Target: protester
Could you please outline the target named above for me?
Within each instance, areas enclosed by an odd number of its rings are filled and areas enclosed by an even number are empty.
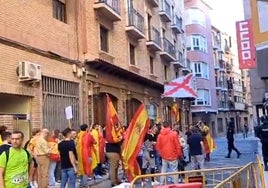
[[[80,182],[80,186],[82,187],[86,187],[87,185],[87,181],[88,177],[92,175],[93,171],[92,166],[92,151],[94,146],[92,146],[96,143],[92,135],[88,132],[89,130],[89,128],[87,124],[82,124],[80,127],[80,131],[77,136],[77,145],[78,165],[78,175],[79,175],[81,179]]]
[[[101,159],[100,153],[101,155],[101,149],[103,149],[104,148],[100,148],[101,143],[100,142],[100,134],[99,129],[100,125],[96,124],[93,124],[92,127],[91,134],[96,142],[93,147],[92,156],[92,162],[95,163],[91,165],[95,167],[93,170],[94,174],[94,178],[97,179],[101,179],[104,178],[100,175],[102,175],[102,171],[100,157]]]
[[[1,127],[0,125],[0,135],[7,130],[7,127],[2,125]],[[0,136],[0,144],[1,146],[3,142]]]
[[[55,186],[56,184],[55,172],[58,160],[59,161],[60,161],[60,157],[58,149],[59,137],[60,130],[54,130],[53,135],[48,138],[48,147],[52,149],[51,150],[49,156],[50,161],[49,168],[49,181],[48,185],[51,186]]]
[[[202,140],[205,148],[205,152],[206,156],[205,157],[205,161],[210,161],[210,153],[214,151],[216,147],[213,137],[211,136],[209,127],[207,126],[205,122],[198,121],[200,122],[198,124],[201,131],[201,134],[203,138]]]
[[[3,188],[24,188],[28,187],[29,183],[28,179],[29,165],[31,162],[31,157],[28,151],[24,149],[23,150],[22,144],[23,145],[24,134],[20,131],[14,131],[11,136],[11,147],[0,155],[0,187]]]
[[[203,139],[200,133],[198,128],[197,127],[193,127],[191,130],[191,135],[188,137],[187,142],[189,148],[189,152],[191,157],[191,160],[192,168],[196,170],[199,169],[203,169],[204,161],[205,149],[203,141],[202,141]]]
[[[11,147],[11,133],[7,131],[5,131],[1,133],[2,146],[1,144],[0,149],[0,156],[2,153],[3,152],[7,150]]]
[[[49,134],[49,130],[47,129],[42,129],[40,134],[36,140],[36,145],[34,148],[34,155],[37,161],[38,165],[38,182],[39,188],[47,188],[48,181],[49,167],[50,162],[49,157],[50,151],[51,153],[52,148],[49,148],[47,139],[48,139]]]
[[[69,188],[75,188],[76,184],[76,176],[77,172],[76,163],[75,157],[76,149],[74,142],[71,139],[72,134],[70,133],[72,132],[70,128],[66,128],[66,129],[62,131],[63,137],[64,135],[64,140],[61,141],[58,146],[59,151],[61,160],[61,188],[65,188],[67,183],[68,181],[69,183]]]
[[[161,173],[169,172],[167,171],[169,165],[171,172],[176,172],[178,169],[178,161],[182,156],[182,151],[180,143],[178,139],[178,135],[175,131],[171,130],[170,126],[168,122],[164,122],[159,135],[158,136],[156,144],[156,149],[159,153],[162,158],[162,164]],[[178,183],[178,176],[174,175],[176,176],[173,176],[173,181],[174,183]],[[161,184],[164,184],[165,178],[164,176],[161,176],[160,181]]]
[[[124,138],[120,137],[122,138],[118,139],[118,142],[114,143],[106,143],[106,154],[108,161],[109,165],[109,177],[111,181],[111,185],[112,187],[117,185],[121,183],[118,178],[118,170],[120,158],[122,139]],[[107,134],[106,132],[105,134]]]
[[[146,174],[146,173],[148,166],[150,170],[150,174],[154,174],[156,165],[155,162],[155,151],[156,137],[156,133],[157,129],[154,125],[148,132],[145,137],[144,142],[142,148],[142,154],[143,152],[142,159],[142,174]],[[160,183],[158,182],[157,182],[156,178],[152,177],[152,185],[157,185]]]
[[[34,128],[32,131],[32,138],[27,142],[26,143],[24,147],[33,157],[32,160],[34,161],[31,164],[29,175],[30,186],[33,188],[38,188],[38,182],[37,184],[38,178],[38,171],[37,169],[38,165],[36,159],[34,155],[34,149],[36,145],[36,141],[40,134],[41,130],[38,128]]]

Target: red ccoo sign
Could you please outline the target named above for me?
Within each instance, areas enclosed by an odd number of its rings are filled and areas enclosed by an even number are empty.
[[[236,22],[237,44],[238,48],[239,66],[240,69],[252,69],[256,67],[255,54],[255,48],[253,38],[253,33],[252,29],[251,20],[246,20],[242,21]]]

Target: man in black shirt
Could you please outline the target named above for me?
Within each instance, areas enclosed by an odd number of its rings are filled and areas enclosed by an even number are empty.
[[[77,167],[76,169],[75,156],[76,150],[74,142],[71,139],[71,130],[70,128],[66,128],[62,133],[65,138],[64,140],[59,143],[58,148],[60,153],[61,163],[61,187],[66,187],[67,182],[69,181],[69,188],[75,188],[76,179]]]
[[[189,137],[187,141],[187,143],[189,146],[189,150],[191,158],[191,162],[194,169],[202,169],[203,167],[204,161],[204,157],[205,151],[203,143],[201,134],[199,133],[199,129],[195,127],[192,128],[192,133]]]
[[[1,146],[0,147],[0,154],[5,151],[7,151],[11,146],[11,133],[7,131],[5,131],[1,133],[1,138],[3,142]]]

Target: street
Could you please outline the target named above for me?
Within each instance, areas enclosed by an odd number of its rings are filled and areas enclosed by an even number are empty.
[[[237,134],[235,137],[235,145],[237,148],[242,154],[238,160],[236,154],[237,153],[233,152],[232,153],[231,158],[224,158],[227,154],[227,142],[225,138],[225,137],[216,138],[215,141],[217,145],[217,149],[211,154],[211,161],[209,162],[205,162],[205,168],[210,168],[208,169],[215,168],[228,167],[241,166],[245,165],[250,162],[256,160],[256,155],[258,152],[261,154],[258,150],[260,149],[260,145],[258,139],[253,136],[253,134],[250,134],[248,138],[244,139],[242,135],[243,134]],[[101,181],[95,181],[97,182],[90,181],[90,185],[92,185],[88,187],[97,188],[107,188],[111,187],[110,185],[110,181],[108,180],[108,176],[105,176],[103,180]],[[268,174],[266,171],[265,173],[266,177],[266,182],[268,179]],[[59,188],[59,186],[53,186],[55,187],[50,187],[53,188]],[[189,164],[187,168],[188,170],[189,168]]]

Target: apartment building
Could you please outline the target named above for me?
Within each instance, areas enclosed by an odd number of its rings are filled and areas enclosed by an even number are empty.
[[[184,99],[170,99],[162,97],[165,83],[177,77],[190,73],[190,61],[186,59],[185,32],[183,16],[184,1],[158,0],[134,1],[112,0],[92,0],[88,1],[54,0],[9,1],[5,0],[1,3],[0,28],[0,56],[2,60],[0,79],[0,124],[8,125],[8,129],[16,129],[24,131],[27,137],[33,127],[46,127],[50,129],[62,129],[69,125],[77,129],[80,123],[96,123],[105,124],[106,94],[110,96],[123,124],[128,124],[140,103],[145,103],[151,120],[155,121],[159,119],[174,122],[171,112],[173,102],[179,103],[180,119],[179,125],[188,125],[191,120],[190,100]]]
[[[92,122],[96,122],[104,125],[105,122],[106,94],[109,94],[118,112],[121,122],[126,125],[129,123],[139,105],[142,103],[146,104],[149,114],[151,120],[155,121],[160,118],[163,120],[174,121],[170,111],[174,100],[179,103],[181,119],[179,123],[183,125],[190,123],[190,104],[189,100],[167,99],[162,98],[164,83],[190,72],[189,61],[186,60],[183,19],[183,1],[157,0],[144,0],[146,1],[130,0],[126,1],[120,0],[107,1],[99,0],[85,2],[86,12],[86,20],[88,52],[85,55],[85,61],[88,85],[88,90],[89,118]]]
[[[211,26],[209,14],[210,8],[208,4],[201,0],[194,1],[185,1],[186,13],[185,17],[186,18],[187,51],[187,55],[191,62],[191,67],[196,79],[196,84],[198,96],[196,100],[192,102],[193,121],[196,122],[200,120],[205,121],[210,127],[213,135],[224,135],[226,132],[226,128],[228,121],[233,121],[236,127],[236,131],[242,131],[243,125],[250,122],[250,114],[248,110],[250,106],[250,103],[246,104],[246,99],[249,100],[247,87],[245,87],[248,83],[248,79],[242,74],[238,66],[238,60],[236,47],[236,43],[230,35],[221,31],[215,27]]]
[[[250,19],[252,24],[253,34],[253,40],[255,45],[256,51],[256,62],[257,66],[253,69],[249,70],[250,85],[252,105],[253,109],[253,126],[260,124],[260,117],[268,114],[267,106],[268,94],[268,84],[267,80],[268,74],[267,63],[268,37],[267,18],[268,2],[259,0],[255,1],[251,0],[243,0],[245,20]]]
[[[79,11],[76,1],[62,0],[34,0],[24,1],[16,0],[12,1],[6,0],[2,0],[0,8],[0,58],[2,62],[0,66],[0,124],[5,124],[10,129],[22,130],[28,139],[32,127],[46,127],[50,129],[58,129],[68,126],[68,122],[65,115],[65,107],[72,106],[72,122],[76,127],[84,117],[82,111],[83,105],[81,99],[81,81],[78,75],[73,73],[73,65],[80,66],[79,57],[82,51],[78,48],[77,33],[77,14]]]
[[[211,31],[211,23],[209,14],[210,6],[201,0],[190,0],[192,1],[185,0],[185,19],[187,44],[187,56],[191,62],[191,67],[192,71],[195,76],[196,80],[196,86],[198,96],[196,100],[192,102],[192,106],[193,122],[196,122],[200,120],[204,121],[212,127],[212,130],[216,130],[215,126],[216,126],[215,118],[218,111],[217,106],[215,83],[214,75],[213,54]]]

